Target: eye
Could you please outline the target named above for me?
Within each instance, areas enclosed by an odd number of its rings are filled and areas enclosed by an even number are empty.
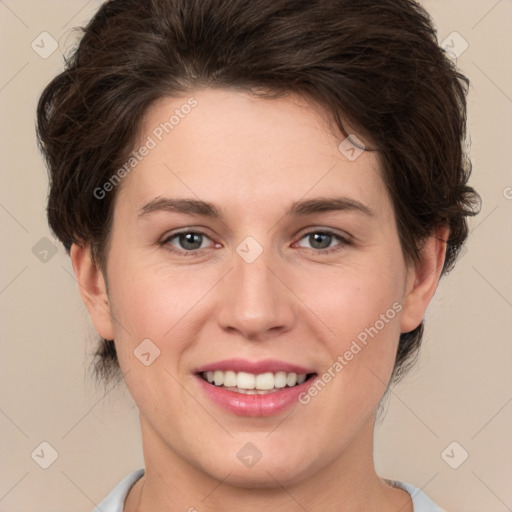
[[[343,249],[346,246],[351,244],[349,237],[345,237],[339,234],[329,230],[316,230],[303,234],[298,243],[300,247],[312,250],[317,253],[329,253]],[[206,243],[207,240],[211,240],[205,233],[198,231],[182,231],[168,236],[159,243],[170,251],[186,256],[192,256],[196,254],[200,251],[209,247]],[[304,246],[299,242],[306,239],[311,247]]]
[[[161,245],[166,246],[169,250],[187,255],[186,253],[192,253],[207,247],[202,244],[206,239],[210,240],[208,236],[204,233],[196,231],[183,231],[171,235],[162,240]]]
[[[315,231],[311,231],[303,235],[300,240],[306,239],[310,244],[310,248],[318,252],[330,253],[341,249],[345,246],[351,243],[349,239],[329,230],[319,230]],[[332,242],[338,242],[336,245],[332,246]]]

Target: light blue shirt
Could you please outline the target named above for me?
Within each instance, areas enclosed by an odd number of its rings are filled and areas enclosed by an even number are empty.
[[[95,508],[93,512],[123,512],[124,502],[131,488],[144,474],[145,469],[139,469],[130,474],[120,481],[105,499]],[[424,493],[419,489],[407,483],[399,481],[393,481],[387,480],[387,482],[394,486],[405,490],[411,495],[413,503],[413,508],[414,512],[445,512],[437,505]]]

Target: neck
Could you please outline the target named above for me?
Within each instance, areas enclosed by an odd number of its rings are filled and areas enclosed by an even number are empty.
[[[367,512],[375,510],[381,512],[413,512],[412,499],[406,491],[390,487],[376,474],[373,459],[373,442],[374,416],[370,419],[351,444],[337,457],[312,466],[300,476],[283,482],[279,474],[268,473],[267,481],[247,488],[231,478],[229,469],[219,478],[207,473],[169,448],[141,416],[141,425],[146,473],[131,490],[125,503],[124,512],[146,512],[158,510],[176,510],[208,512],[233,512],[241,510],[248,512],[258,512],[265,509],[277,512],[318,512],[328,510],[338,510],[342,512]]]

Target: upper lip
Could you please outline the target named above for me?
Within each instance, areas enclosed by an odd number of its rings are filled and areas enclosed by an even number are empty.
[[[199,373],[218,370],[225,371],[245,372],[255,374],[260,374],[268,372],[276,373],[282,371],[289,373],[306,374],[315,373],[315,370],[287,362],[273,359],[267,359],[254,361],[238,358],[226,359],[201,366],[195,369],[194,373]]]

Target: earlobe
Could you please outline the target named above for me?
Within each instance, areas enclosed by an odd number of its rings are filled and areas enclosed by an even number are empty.
[[[82,299],[88,311],[94,326],[99,335],[104,338],[110,340],[114,339],[114,333],[109,301],[107,292],[106,281],[102,271],[93,261],[90,245],[86,244],[80,245],[76,244],[72,244],[70,254],[72,264]]]
[[[445,226],[438,228],[424,243],[420,252],[420,259],[415,265],[410,267],[408,273],[401,320],[401,333],[413,331],[420,324],[423,319],[426,310],[437,288],[441,274],[445,259],[447,242],[449,234],[449,228]]]

